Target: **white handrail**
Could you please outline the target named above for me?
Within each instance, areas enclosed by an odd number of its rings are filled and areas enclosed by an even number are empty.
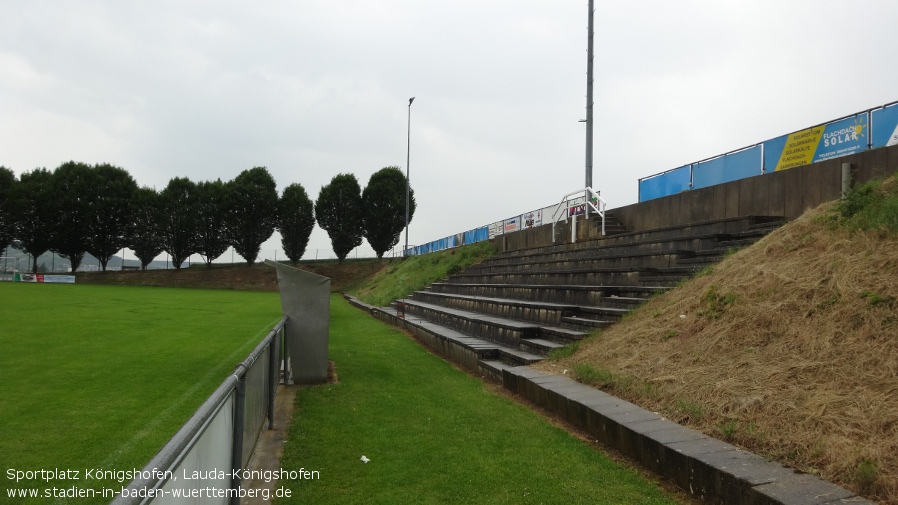
[[[585,218],[589,220],[590,208],[602,218],[601,235],[605,237],[605,214],[607,203],[600,195],[600,192],[595,191],[590,186],[582,189],[566,194],[557,205],[552,217],[553,235],[553,242],[555,235],[555,225],[561,218],[558,213],[564,208],[563,218],[566,223],[569,217],[573,219],[572,230],[572,242],[576,242],[576,212],[572,215],[570,211],[572,206],[572,202],[581,197],[585,200],[582,204],[578,203],[575,205],[584,205],[584,210]],[[577,195],[577,198],[570,198]]]

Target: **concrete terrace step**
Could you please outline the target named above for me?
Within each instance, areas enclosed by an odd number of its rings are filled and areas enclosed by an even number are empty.
[[[497,298],[441,293],[429,291],[419,291],[412,294],[412,299],[427,303],[519,320],[532,321],[542,324],[560,325],[566,317],[579,317],[610,322],[618,322],[622,316],[634,308],[636,304],[631,304],[622,307],[590,306],[581,306],[501,298]],[[583,325],[589,327],[596,327],[592,322]]]
[[[437,353],[474,371],[480,371],[480,361],[491,362],[493,371],[500,370],[500,376],[492,375],[493,378],[501,381],[501,370],[518,366],[531,364],[543,360],[543,356],[527,350],[508,346],[489,340],[468,335],[454,329],[440,325],[426,319],[406,314],[402,317],[394,307],[375,307],[365,304],[352,296],[343,294],[345,298],[353,305],[369,312],[375,317],[391,324],[404,328],[412,333]],[[553,347],[551,342],[537,340],[534,345],[548,349]]]
[[[584,329],[560,327],[556,327],[541,327],[541,336],[550,341],[564,345],[576,342],[588,336],[590,329]],[[535,339],[528,339],[531,341]]]
[[[554,255],[555,259],[543,259],[537,260],[538,257],[515,258],[504,261],[500,259],[492,261],[487,261],[467,269],[464,274],[486,274],[507,271],[513,269],[521,272],[538,271],[599,269],[630,267],[645,268],[663,268],[672,266],[682,259],[692,257],[696,254],[692,251],[686,250],[652,251],[614,255],[606,254],[600,255],[595,251],[585,251],[593,254],[589,255],[583,254],[572,257],[558,257]]]
[[[546,355],[551,351],[565,347],[565,344],[543,339],[530,339],[522,341],[522,346],[524,350],[528,350],[539,355]]]
[[[424,339],[431,348],[435,348],[441,355],[467,366],[471,370],[476,371],[478,361],[483,360],[492,360],[504,363],[509,367],[533,364],[545,358],[529,351],[508,346],[489,340],[471,336],[450,328],[437,324],[425,319],[407,315],[401,319],[393,308],[374,308],[371,314],[380,319],[402,326],[411,331],[418,337]]]
[[[714,264],[719,262],[723,257],[723,255],[704,255],[691,258],[683,259],[678,262],[677,266],[695,265],[699,265],[702,267]]]
[[[612,241],[609,237],[598,239],[586,240],[572,244],[563,244],[530,248],[503,252],[487,261],[510,261],[519,260],[525,263],[539,258],[552,259],[557,259],[583,257],[612,257],[655,252],[656,253],[681,250],[686,251],[693,251],[714,247],[721,240],[725,240],[730,235],[722,233],[708,233],[704,234],[686,234],[671,238],[660,238],[650,237],[638,240],[626,241]]]
[[[567,327],[580,328],[603,329],[611,326],[617,321],[605,320],[601,320],[578,316],[571,316],[562,318],[561,323]]]
[[[640,275],[648,275],[656,269],[648,268],[626,267],[624,268],[578,269],[521,272],[516,270],[509,270],[485,274],[457,274],[449,277],[449,282],[460,283],[530,284],[589,285],[638,285]]]
[[[452,308],[421,302],[411,299],[406,299],[399,302],[405,304],[405,313],[417,316],[476,337],[491,340],[515,348],[522,348],[522,340],[539,339],[570,341],[575,341],[586,337],[586,332],[532,322],[522,321],[483,314],[476,312]]]
[[[524,255],[605,247],[611,247],[617,245],[631,245],[644,242],[663,243],[675,243],[684,237],[701,238],[712,240],[723,238],[727,235],[738,233],[748,230],[752,226],[763,226],[771,223],[783,221],[781,216],[745,216],[704,222],[626,233],[578,242],[573,244],[562,244],[510,251],[502,254],[511,257],[519,255]]]
[[[632,310],[632,308],[621,308],[596,306],[597,307],[579,307],[578,310],[581,314],[591,317],[596,318],[596,317],[608,319],[616,321],[620,320],[624,315]]]
[[[430,286],[430,292],[525,300],[543,302],[581,305],[596,305],[627,308],[640,304],[653,295],[666,291],[666,287],[595,285],[561,285],[527,284],[469,283],[437,282]]]
[[[540,322],[550,324],[559,324],[562,317],[578,313],[581,309],[574,305],[511,299],[443,293],[428,291],[419,291],[411,295],[412,299],[443,306],[479,312],[514,319]]]
[[[685,237],[673,243],[669,241],[656,241],[627,244],[617,244],[606,246],[599,245],[577,249],[568,249],[551,252],[536,252],[530,250],[525,254],[501,253],[485,260],[479,265],[493,266],[498,265],[516,265],[547,262],[620,258],[637,258],[665,254],[678,254],[687,255],[692,253],[697,249],[703,249],[702,244],[695,242],[693,237]],[[715,244],[720,237],[725,237],[715,235],[708,238],[711,245]],[[701,238],[697,240],[705,240]]]
[[[487,359],[482,359],[478,361],[478,371],[480,374],[498,382],[502,382],[503,373],[505,370],[513,368],[517,366],[506,363],[499,360]]]

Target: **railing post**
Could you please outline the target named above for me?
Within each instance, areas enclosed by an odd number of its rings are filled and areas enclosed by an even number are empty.
[[[269,343],[269,368],[268,381],[269,385],[268,406],[268,429],[274,429],[274,413],[275,397],[277,392],[278,382],[277,378],[279,373],[278,364],[279,345],[278,344],[280,335],[283,330],[283,326]]]
[[[246,378],[246,371],[244,368],[239,375],[235,390],[235,405],[233,429],[232,464],[232,473],[231,488],[235,491],[230,501],[231,505],[240,505],[239,491],[242,481],[240,474],[243,464],[243,436],[245,420],[245,400]],[[237,368],[242,370],[242,366]]]

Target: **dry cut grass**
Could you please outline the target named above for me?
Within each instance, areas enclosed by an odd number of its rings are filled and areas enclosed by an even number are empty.
[[[832,207],[822,206],[770,235],[753,246],[733,254],[712,269],[676,289],[655,298],[622,323],[579,345],[574,355],[541,365],[549,370],[571,369],[579,378],[699,430],[833,482],[883,504],[898,504],[898,263],[898,236],[894,232],[848,231],[828,224],[834,220]]]

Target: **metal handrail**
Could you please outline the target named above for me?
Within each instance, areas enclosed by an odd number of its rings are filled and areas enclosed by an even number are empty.
[[[234,370],[195,412],[191,417],[139,473],[140,477],[135,478],[126,487],[129,492],[127,496],[118,495],[110,505],[136,505],[150,503],[155,493],[147,493],[146,490],[158,490],[166,483],[170,474],[182,461],[198,441],[208,426],[231,396],[235,389],[239,391],[249,369],[269,346],[272,346],[287,321],[285,315],[248,356]],[[238,452],[242,453],[242,426],[237,426],[235,421],[234,432],[234,448],[232,455],[234,470],[238,470],[243,465],[237,463],[242,454],[233,454]],[[272,427],[273,393],[277,384],[273,384],[269,393],[268,404],[269,429]],[[242,414],[238,406],[239,398],[235,398],[235,417]],[[276,347],[271,347],[270,357],[274,356]],[[240,478],[230,484],[239,487]],[[272,374],[270,380],[276,380],[276,375]]]
[[[570,215],[571,203],[575,199],[570,198],[575,195],[582,195],[585,201],[583,205],[585,206],[585,218],[589,220],[590,208],[602,218],[601,231],[601,235],[605,237],[605,223],[607,203],[600,195],[600,192],[595,191],[591,187],[587,187],[567,194],[560,201],[552,215],[553,241],[555,236],[555,226],[557,222],[561,220],[559,213],[564,207],[564,221],[567,222],[569,217],[573,217],[574,223],[572,226],[572,241],[576,241],[575,226],[575,222],[576,214]]]

